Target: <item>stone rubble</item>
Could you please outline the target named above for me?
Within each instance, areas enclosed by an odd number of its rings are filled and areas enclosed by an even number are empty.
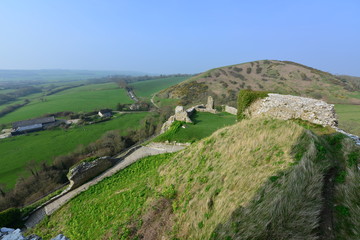
[[[337,127],[338,123],[335,113],[334,106],[333,104],[327,104],[325,101],[308,98],[289,95],[273,94],[268,94],[268,97],[259,100],[252,104],[244,113],[251,116],[266,115],[271,116],[276,118],[285,120],[292,119],[300,119],[324,126]]]
[[[0,229],[0,240],[42,240],[42,238],[36,235],[32,235],[25,237],[21,231],[20,229],[13,229],[4,227]],[[70,240],[70,239],[61,234],[60,234],[54,238],[50,239],[53,240]]]

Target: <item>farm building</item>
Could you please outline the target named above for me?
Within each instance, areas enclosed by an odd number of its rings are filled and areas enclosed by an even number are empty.
[[[100,110],[98,113],[99,116],[102,117],[111,117],[112,115],[112,111],[108,109],[103,109],[104,110]]]
[[[56,121],[54,116],[50,117],[40,118],[29,120],[27,120],[15,122],[13,124],[13,129],[11,133],[13,135],[17,135],[25,133],[37,131],[42,130],[47,127],[56,125]]]

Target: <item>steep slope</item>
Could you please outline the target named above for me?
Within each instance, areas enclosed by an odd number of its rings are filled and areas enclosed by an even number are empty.
[[[330,134],[328,129],[320,127],[314,128],[319,134],[307,130],[308,124],[262,118],[241,121],[232,126],[221,129],[209,137],[192,145],[179,153],[146,158],[93,187],[73,200],[32,231],[41,236],[53,236],[61,232],[72,239],[310,239],[356,239],[359,235],[360,210],[356,204],[360,190],[359,171],[357,167],[359,160],[359,154],[352,142],[338,134]]]
[[[213,69],[198,75],[184,82],[169,88],[158,94],[158,98],[163,99],[178,99],[181,105],[185,105],[192,103],[204,102],[204,99],[209,95],[215,96],[217,103],[223,103],[230,104],[235,102],[237,93],[241,89],[248,89],[269,91],[274,93],[289,94],[309,97],[326,100],[331,103],[339,103],[360,104],[360,100],[358,94],[359,89],[357,85],[343,77],[338,77],[328,73],[321,71],[297,63],[286,61],[262,60],[257,61]]]

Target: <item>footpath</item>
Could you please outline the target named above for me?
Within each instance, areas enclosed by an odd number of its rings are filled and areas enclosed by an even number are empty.
[[[138,160],[144,157],[152,155],[156,155],[164,153],[169,153],[176,152],[185,148],[187,145],[176,145],[157,143],[151,143],[145,146],[135,147],[129,150],[130,153],[124,157],[123,154],[116,156],[116,158],[122,159],[119,163],[114,166],[93,179],[77,188],[66,193],[57,199],[46,204],[34,211],[28,218],[25,223],[26,228],[32,228],[42,220],[45,216],[49,216],[64,205],[70,200],[82,192],[87,190],[91,186],[95,185],[105,178],[113,175],[119,171],[125,168]]]

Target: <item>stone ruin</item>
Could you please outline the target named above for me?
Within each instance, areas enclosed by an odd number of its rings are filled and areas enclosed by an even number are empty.
[[[216,113],[216,111],[214,108],[214,102],[213,98],[209,95],[206,106],[202,104],[194,106],[185,110],[183,106],[177,106],[175,109],[175,114],[170,117],[163,125],[160,133],[163,133],[169,129],[173,122],[178,121],[182,121],[188,123],[192,123],[191,119],[190,118],[193,113],[197,111],[200,112],[205,112]]]
[[[285,120],[292,119],[300,119],[308,121],[312,123],[321,125],[326,126],[337,127],[338,123],[335,112],[333,104],[327,104],[325,101],[308,98],[289,95],[273,94],[268,94],[268,97],[258,100],[251,105],[245,112],[246,115],[254,117],[261,115],[267,115],[276,118]]]

